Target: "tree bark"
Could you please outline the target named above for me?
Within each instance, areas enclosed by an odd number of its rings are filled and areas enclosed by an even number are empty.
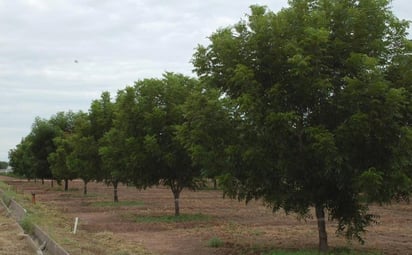
[[[89,182],[84,181],[84,185],[83,194],[86,195],[87,195],[87,183]]]
[[[114,200],[114,202],[118,202],[119,201],[118,198],[118,188],[117,190],[118,186],[118,181],[114,181],[113,184]]]
[[[68,191],[68,179],[64,179],[64,191]]]
[[[179,216],[180,214],[179,199],[180,195],[180,191],[179,190],[177,191],[173,191],[174,198],[175,210],[175,216]]]
[[[324,207],[321,205],[316,205],[315,207],[315,211],[316,215],[318,228],[319,238],[319,252],[322,253],[327,253],[329,248],[328,245],[327,235],[326,228],[325,216]]]

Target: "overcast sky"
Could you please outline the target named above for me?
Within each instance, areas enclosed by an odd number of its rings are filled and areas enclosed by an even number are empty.
[[[287,0],[126,0],[0,0],[0,161],[8,161],[8,151],[16,146],[30,131],[35,117],[48,118],[59,111],[78,110],[87,111],[92,100],[99,98],[102,91],[110,91],[114,97],[116,91],[140,79],[159,77],[166,71],[177,72],[192,76],[190,60],[195,48],[198,44],[207,44],[207,37],[218,28],[234,24],[249,13],[249,6],[253,4],[267,5],[275,13],[287,5]],[[412,20],[412,0],[394,0],[392,5],[395,13],[401,19]]]

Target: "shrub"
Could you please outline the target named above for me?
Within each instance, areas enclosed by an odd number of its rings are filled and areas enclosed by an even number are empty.
[[[208,242],[208,246],[210,247],[217,248],[223,246],[224,242],[218,237],[212,237]]]

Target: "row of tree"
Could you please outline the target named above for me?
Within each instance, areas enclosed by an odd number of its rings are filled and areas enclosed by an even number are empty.
[[[326,252],[328,248],[325,221],[326,216],[338,222],[338,232],[362,241],[360,234],[376,219],[367,209],[370,202],[386,203],[398,199],[408,199],[412,189],[412,104],[411,42],[406,39],[408,23],[397,19],[391,11],[387,0],[291,0],[290,7],[274,13],[261,6],[251,6],[251,15],[232,26],[220,29],[210,36],[211,45],[198,47],[192,60],[199,80],[167,72],[162,79],[146,79],[119,91],[113,102],[105,91],[99,100],[93,101],[88,113],[59,113],[47,120],[37,118],[29,135],[14,149],[10,151],[10,163],[15,170],[31,178],[52,178],[66,181],[75,178],[82,178],[86,185],[89,180],[105,181],[116,187],[120,181],[140,188],[161,184],[169,186],[174,195],[177,215],[179,214],[178,198],[183,188],[197,188],[205,176],[220,176],[225,194],[241,200],[261,199],[274,210],[282,209],[304,216],[314,207],[319,229],[319,249]]]
[[[87,184],[91,181],[103,181],[114,186],[114,201],[118,202],[117,187],[119,183],[131,184],[139,188],[144,188],[154,185],[163,184],[171,188],[175,199],[175,214],[179,216],[179,197],[183,188],[197,188],[202,182],[200,167],[193,162],[188,152],[178,138],[178,131],[185,120],[185,104],[190,98],[203,93],[200,84],[197,80],[177,74],[168,73],[161,79],[148,79],[136,82],[135,86],[126,88],[118,92],[115,102],[112,101],[109,92],[103,92],[100,99],[92,102],[88,112],[60,112],[48,119],[36,118],[29,135],[24,138],[18,146],[9,153],[10,161],[15,173],[29,178],[52,179],[64,182],[64,189],[68,191],[68,181],[78,178],[84,180],[84,193],[87,194]]]

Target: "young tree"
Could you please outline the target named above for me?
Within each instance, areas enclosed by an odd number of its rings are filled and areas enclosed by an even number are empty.
[[[26,137],[22,139],[20,143],[13,149],[9,150],[9,164],[13,169],[13,173],[20,176],[25,177],[29,180],[35,178],[35,175],[33,165],[33,156],[30,149],[30,136],[26,136]]]
[[[128,177],[137,187],[142,188],[156,184],[162,184],[171,188],[175,203],[175,216],[180,214],[179,200],[181,191],[185,188],[194,189],[198,187],[201,174],[200,170],[192,161],[186,150],[176,135],[177,129],[184,121],[183,105],[198,85],[196,80],[178,74],[166,73],[162,79],[146,79],[135,83],[135,87],[130,87],[119,93],[117,101],[117,111],[115,121],[115,127],[117,134],[123,136],[123,151],[127,151],[127,155],[123,153],[120,161],[124,163],[124,167],[132,174]]]
[[[101,158],[102,162],[102,166],[103,178],[106,184],[110,184],[113,185],[113,201],[118,203],[118,183],[128,183],[128,174],[126,165],[125,161],[128,157],[128,153],[125,147],[125,141],[126,139],[123,133],[115,128],[113,128],[108,132],[106,132],[104,136],[100,139],[99,145],[99,154]]]
[[[97,150],[92,152],[98,160],[96,165],[94,166],[96,171],[96,180],[100,181],[102,180],[108,185],[113,185],[113,196],[114,202],[118,202],[118,192],[117,188],[119,183],[121,180],[120,176],[117,174],[120,164],[116,164],[119,155],[116,152],[119,148],[117,144],[122,141],[120,138],[113,138],[113,134],[109,134],[109,132],[113,126],[114,113],[115,109],[115,105],[111,100],[110,92],[103,92],[100,99],[93,101],[89,110],[89,116],[91,127],[91,132],[93,136],[93,140],[98,144]]]
[[[73,133],[68,139],[68,143],[71,149],[71,151],[66,159],[68,168],[72,171],[77,173],[77,176],[83,180],[84,183],[83,192],[85,196],[87,193],[87,185],[90,181],[95,180],[100,180],[100,158],[98,154],[99,145],[97,140],[94,138],[94,134],[92,134],[91,123],[89,119],[89,115],[86,113],[79,113],[79,115],[76,119]]]
[[[69,141],[74,131],[76,120],[83,113],[75,113],[71,111],[66,112],[60,112],[53,116],[51,118],[49,121],[56,131],[58,135],[52,140],[56,148],[48,157],[48,161],[54,178],[59,181],[64,180],[64,190],[68,192],[68,181],[74,179],[78,177],[78,172],[74,169],[69,167],[68,160],[68,156],[72,153],[73,149]]]
[[[54,152],[56,148],[52,140],[58,135],[58,133],[54,126],[47,120],[36,117],[36,118],[32,126],[32,130],[28,137],[30,141],[29,145],[29,149],[32,156],[32,165],[34,176],[34,178],[40,178],[44,183],[44,179],[49,179],[53,178],[53,177],[48,160],[47,160],[50,153]]]
[[[236,140],[227,141],[225,150],[219,149],[231,164],[226,170],[226,191],[229,195],[248,201],[254,198],[261,198],[275,210],[282,208],[286,211],[307,215],[310,207],[314,207],[318,225],[320,251],[326,252],[328,248],[325,218],[325,213],[338,222],[338,231],[362,241],[360,234],[376,219],[368,211],[367,202],[390,202],[394,197],[407,196],[411,191],[411,130],[404,117],[409,114],[404,85],[396,85],[385,77],[385,71],[395,58],[404,54],[407,23],[396,19],[388,7],[389,1],[381,0],[352,1],[348,0],[290,0],[290,7],[275,14],[259,6],[251,6],[252,14],[232,27],[220,29],[210,37],[211,43],[208,47],[199,46],[193,60],[196,71],[202,81],[220,89],[223,96],[232,99],[233,105],[229,114]],[[196,142],[205,148],[209,147],[204,141]]]

